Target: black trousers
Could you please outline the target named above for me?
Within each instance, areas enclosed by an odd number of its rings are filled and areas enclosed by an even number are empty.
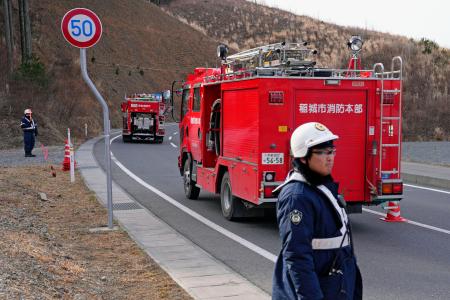
[[[35,144],[35,135],[33,131],[24,131],[24,148],[25,154],[31,154]]]

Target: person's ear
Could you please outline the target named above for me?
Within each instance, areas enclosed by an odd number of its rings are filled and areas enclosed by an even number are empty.
[[[300,158],[300,161],[304,164],[308,163],[307,162],[305,158]]]

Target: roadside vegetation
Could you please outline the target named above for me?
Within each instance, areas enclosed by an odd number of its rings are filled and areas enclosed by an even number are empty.
[[[39,140],[45,145],[63,144],[68,126],[72,129],[72,134],[79,141],[85,138],[85,123],[88,129],[88,138],[99,135],[103,129],[102,109],[82,79],[79,62],[79,50],[69,45],[63,37],[60,28],[60,22],[65,13],[74,7],[86,7],[96,12],[103,24],[103,34],[98,44],[87,50],[88,72],[107,103],[109,104],[112,127],[116,128],[122,125],[120,104],[126,94],[157,92],[170,89],[172,81],[183,78],[196,67],[205,65],[214,66],[216,42],[166,14],[156,5],[150,1],[138,0],[123,1],[119,0],[104,1],[100,0],[52,0],[28,1],[32,38],[32,58],[28,63],[22,64],[18,4],[18,0],[12,0],[12,11],[14,44],[13,71],[9,75],[7,71],[7,57],[4,20],[0,18],[0,67],[5,71],[0,73],[0,150],[22,146],[22,134],[19,124],[25,108],[31,107],[35,118],[39,125]]]
[[[31,107],[40,127],[40,141],[46,145],[63,144],[68,126],[79,141],[85,138],[85,125],[88,129],[88,138],[100,134],[103,126],[101,108],[81,79],[78,50],[68,45],[60,32],[60,20],[69,9],[76,7],[87,7],[96,12],[102,20],[104,32],[101,41],[88,51],[88,72],[109,105],[112,127],[121,127],[120,103],[126,93],[163,91],[170,88],[172,81],[182,79],[196,67],[218,66],[215,53],[218,42],[226,42],[234,52],[269,43],[284,41],[307,41],[320,52],[317,57],[318,65],[342,68],[346,68],[349,54],[345,44],[352,34],[361,34],[365,41],[362,59],[364,68],[372,68],[373,63],[381,62],[390,70],[392,56],[401,55],[404,62],[404,117],[403,126],[404,138],[409,141],[450,140],[450,62],[450,50],[441,47],[425,37],[419,41],[366,29],[343,27],[242,0],[161,0],[155,1],[133,0],[127,1],[113,0],[109,1],[95,0],[28,1],[32,38],[30,60],[25,63],[21,62],[18,2],[11,0],[13,23],[13,72],[0,72],[0,149],[20,147],[22,142],[21,133],[18,123],[25,108]],[[4,22],[0,22],[0,49],[6,49]],[[0,51],[0,68],[7,70],[7,51]]]
[[[226,1],[214,0],[207,1],[199,0],[161,0],[161,7],[170,14],[202,33],[216,40],[227,44],[237,52],[265,44],[286,41],[294,42],[305,41],[318,51],[317,61],[319,66],[346,68],[350,54],[345,44],[351,35],[361,35],[365,41],[362,53],[363,68],[371,69],[374,63],[382,62],[387,70],[390,70],[392,57],[401,56],[404,63],[403,131],[405,140],[414,141],[439,140],[450,140],[450,50],[441,47],[433,41],[425,37],[418,41],[399,36],[361,28],[346,27],[324,22],[305,16],[301,16],[285,11],[256,4],[250,1],[240,0],[230,0]]]
[[[123,230],[93,232],[89,230],[107,225],[107,210],[97,202],[94,194],[86,188],[78,174],[75,183],[71,185],[68,173],[56,169],[56,177],[52,177],[50,168],[46,165],[0,168],[0,299],[159,299],[191,299],[189,295],[182,289],[152,260],[129,237]],[[43,199],[40,193],[45,194]]]

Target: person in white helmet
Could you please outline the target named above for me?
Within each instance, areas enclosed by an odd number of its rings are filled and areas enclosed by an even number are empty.
[[[23,131],[24,139],[24,145],[25,157],[34,157],[37,155],[32,154],[32,151],[34,147],[35,143],[35,138],[38,134],[37,124],[32,117],[32,113],[31,109],[27,108],[29,109],[25,109],[24,114],[21,121],[21,127]]]
[[[276,263],[273,280],[272,299],[362,299],[362,278],[354,255],[350,224],[344,208],[344,203],[338,200],[338,186],[331,176],[336,150],[334,142],[338,137],[322,124],[315,122],[301,124],[293,133],[290,142],[294,168],[290,172],[285,182],[273,192],[278,193],[277,212],[277,218],[282,247]]]

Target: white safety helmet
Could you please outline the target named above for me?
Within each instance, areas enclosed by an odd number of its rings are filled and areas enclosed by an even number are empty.
[[[333,134],[329,129],[322,124],[317,122],[310,122],[301,125],[294,130],[291,137],[290,142],[292,155],[296,158],[301,158],[306,156],[309,148],[330,141],[335,140],[339,138],[338,136]]]
[[[32,113],[31,109],[25,109],[24,114],[31,114]]]

